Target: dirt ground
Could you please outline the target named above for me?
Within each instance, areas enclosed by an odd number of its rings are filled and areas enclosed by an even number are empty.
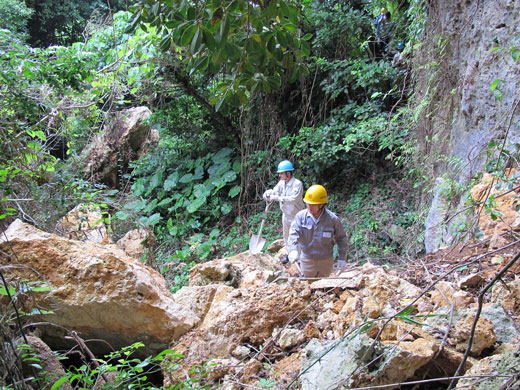
[[[478,273],[486,280],[490,280],[512,260],[520,251],[520,241],[509,233],[503,236],[502,246],[498,248],[490,248],[490,238],[479,241],[472,241],[441,249],[420,258],[407,263],[401,276],[418,287],[426,288],[431,282],[440,279],[450,282],[454,282],[468,275]],[[506,282],[512,280],[520,271],[520,260],[515,262],[504,274],[500,279]]]

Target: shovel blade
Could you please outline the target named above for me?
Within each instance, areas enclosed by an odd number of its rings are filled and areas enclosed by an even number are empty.
[[[249,250],[250,254],[256,254],[261,252],[266,241],[265,239],[256,235],[252,235],[251,238],[249,245]]]

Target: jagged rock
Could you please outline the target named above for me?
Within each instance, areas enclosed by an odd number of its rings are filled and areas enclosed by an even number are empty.
[[[217,293],[220,295],[222,290],[227,293],[234,290],[230,287],[221,285],[194,286],[192,287],[184,286],[173,295],[173,300],[182,307],[186,307],[193,311],[197,318],[195,325],[199,324],[203,321],[213,302],[214,298]]]
[[[273,373],[273,379],[275,380],[277,385],[276,389],[288,389],[289,384],[294,380],[298,374],[300,370],[301,364],[304,358],[304,351],[300,350],[280,360],[273,364],[271,368]]]
[[[247,382],[263,368],[262,364],[259,360],[255,359],[251,359],[251,360],[247,362],[245,368],[244,366],[242,377],[241,376],[241,381]]]
[[[520,279],[517,274],[514,280],[508,283],[504,286],[503,284],[498,284],[494,286],[491,295],[490,302],[500,303],[507,312],[516,317],[520,317]]]
[[[207,372],[205,378],[212,382],[216,382],[222,378],[228,375],[232,375],[236,374],[241,366],[236,358],[232,357],[226,358],[213,358],[208,361],[208,365],[210,368]]]
[[[200,364],[204,362],[210,357],[219,358],[229,356],[236,347],[243,344],[262,345],[271,337],[274,328],[285,326],[292,317],[298,312],[298,320],[304,320],[309,317],[308,298],[303,298],[301,294],[304,290],[301,282],[293,285],[282,285],[272,284],[267,288],[258,289],[253,292],[243,289],[236,289],[224,286],[216,291],[210,308],[201,324],[195,329],[180,338],[173,347],[181,352],[185,357],[181,364],[186,370],[194,364]]]
[[[89,241],[107,244],[112,242],[104,223],[100,222],[103,218],[100,209],[94,209],[89,205],[82,204],[77,206],[69,212],[57,223],[56,228],[57,234],[70,239],[85,241]]]
[[[473,186],[470,192],[472,198],[475,203],[481,203],[474,212],[480,212],[480,216],[478,221],[480,229],[484,232],[486,236],[492,236],[489,248],[494,249],[504,246],[507,242],[501,235],[504,231],[508,231],[518,218],[518,212],[516,211],[517,193],[514,191],[501,195],[509,190],[503,186],[498,187],[496,178],[494,181],[492,175],[488,173],[484,173],[480,181],[477,185]],[[500,219],[493,220],[491,215],[481,210],[484,206],[483,202],[491,195],[494,200],[494,207],[501,215]],[[516,173],[516,170],[508,169],[505,173],[507,178]]]
[[[485,304],[482,309],[481,316],[492,323],[496,339],[500,343],[510,343],[518,336],[518,332],[513,321],[505,312],[501,305],[493,303],[494,304]],[[467,308],[455,310],[452,314],[449,307],[441,307],[433,313],[434,315],[427,318],[425,322],[433,327],[432,329],[447,326],[447,320],[451,316],[453,321],[452,326],[459,322],[460,320],[476,314],[476,308]],[[449,332],[453,332],[452,328]]]
[[[453,376],[462,361],[464,354],[446,346],[444,346],[440,352],[434,356],[434,357],[431,361],[416,372],[416,376],[419,378],[424,378],[423,374],[426,373],[431,377],[444,378]],[[478,360],[470,356],[467,359],[462,372],[463,373],[472,367]]]
[[[282,330],[276,341],[276,343],[279,347],[283,349],[287,349],[293,347],[302,343],[306,339],[305,334],[302,330],[298,329],[291,328],[287,328]],[[279,330],[274,330],[276,331],[272,333],[277,333]]]
[[[190,286],[203,285],[218,283],[226,284],[230,286],[237,287],[241,284],[244,277],[247,273],[260,270],[262,272],[250,277],[254,279],[259,277],[264,280],[260,283],[265,283],[276,272],[282,270],[283,266],[272,257],[261,253],[260,254],[250,255],[247,251],[238,255],[224,259],[220,259],[197,265],[190,270],[189,282]],[[257,279],[253,284],[259,283]]]
[[[147,107],[136,107],[117,113],[110,122],[82,152],[79,159],[84,163],[83,174],[87,177],[97,182],[101,182],[113,188],[118,188],[120,179],[120,175],[129,172],[129,162],[140,159],[152,147],[158,143],[159,133],[148,124],[147,120],[152,113]]]
[[[312,339],[306,347],[306,358],[302,364],[301,375],[302,390],[329,388],[335,388],[342,383],[348,387],[375,386],[381,384],[397,383],[402,382],[413,376],[416,371],[430,361],[437,350],[437,344],[429,340],[419,339],[412,342],[404,342],[386,347],[362,334],[352,338],[346,338],[322,342]],[[380,355],[383,359],[375,359]]]
[[[410,300],[420,295],[420,289],[403,279],[386,272],[383,267],[376,267],[367,263],[362,267],[363,277],[363,305],[362,312],[363,318],[366,314],[371,318],[376,318],[381,315],[384,316],[392,316],[409,305]]]
[[[467,287],[475,287],[480,283],[481,283],[483,279],[481,275],[479,274],[469,274],[457,281],[457,286],[461,289]]]
[[[431,292],[431,301],[434,307],[446,306],[450,306],[453,304],[455,308],[465,308],[474,302],[473,296],[469,293],[456,288],[455,284],[449,282],[441,281],[435,285],[435,289]]]
[[[127,255],[115,245],[101,245],[97,243],[75,241],[41,231],[16,219],[0,239],[0,265],[12,265],[19,264],[24,267],[19,270],[13,267],[6,273],[11,279],[19,274],[25,279],[47,281],[50,291],[39,296],[40,307],[52,309],[55,313],[39,316],[40,320],[56,324],[69,330],[76,330],[82,338],[102,339],[108,341],[113,348],[117,349],[137,341],[143,342],[146,347],[142,352],[152,354],[167,347],[172,338],[178,337],[193,327],[197,319],[192,311],[175,303],[162,276],[157,272]],[[66,343],[58,326],[42,327],[42,339],[50,345]],[[98,348],[104,352],[107,348],[105,343],[90,343],[94,353]]]
[[[247,347],[242,345],[240,345],[236,347],[231,353],[232,356],[240,360],[242,360],[246,358],[251,352],[250,348]]]
[[[492,322],[486,319],[487,318],[480,317],[477,322],[473,336],[472,343],[470,351],[473,356],[480,356],[483,350],[492,347],[496,341],[496,337]],[[463,352],[466,350],[472,327],[475,320],[475,315],[463,318],[456,323],[452,337],[456,345],[456,351]]]
[[[279,252],[283,247],[284,249],[284,241],[283,239],[279,239],[274,241],[267,247],[267,252],[270,253],[274,254]]]
[[[309,339],[314,338],[320,338],[321,334],[319,330],[314,321],[310,320],[306,325],[304,329],[304,333],[305,337]]]
[[[333,278],[320,279],[311,283],[310,288],[314,290],[319,289],[328,289],[332,288],[349,289],[359,289],[364,281],[363,276],[363,270],[351,270],[339,274],[337,279]]]
[[[272,271],[266,270],[253,270],[255,271],[248,272],[243,275],[238,288],[253,290],[259,288],[263,286],[270,280],[274,280],[276,275]]]
[[[146,251],[155,248],[155,237],[154,233],[150,230],[146,229],[135,229],[129,231],[120,239],[116,242],[117,246],[124,250],[128,255],[140,260],[141,260]]]
[[[380,384],[397,383],[405,381],[414,376],[415,372],[426,364],[431,361],[438,349],[438,343],[425,339],[419,338],[418,340],[386,344],[386,348],[390,347],[390,352],[386,356],[374,379],[369,379],[368,384],[365,379],[365,385],[374,384]],[[369,376],[375,376],[372,372]]]
[[[492,236],[489,243],[489,248],[490,250],[502,248],[508,244],[508,242],[505,237],[504,237],[496,231],[497,229],[495,228],[495,231]]]
[[[226,378],[225,378],[220,388],[222,390],[241,390],[242,388],[243,387],[234,380],[226,380]]]
[[[511,389],[518,388],[518,368],[520,365],[520,347],[518,343],[515,345],[509,345],[506,352],[484,358],[474,364],[466,373],[468,377],[460,380],[457,384],[456,389],[465,390]]]

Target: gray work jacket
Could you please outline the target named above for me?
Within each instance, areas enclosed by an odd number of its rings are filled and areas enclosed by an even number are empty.
[[[305,205],[302,199],[303,185],[301,181],[293,177],[286,183],[284,180],[280,180],[273,189],[273,193],[279,197],[280,208],[285,216],[292,220],[300,210],[305,209]]]
[[[333,248],[335,242],[338,248],[338,260],[346,260],[348,245],[348,240],[344,229],[338,217],[332,212],[325,207],[323,212],[317,221],[307,209],[298,212],[291,226],[288,240],[289,252],[296,251],[300,252],[299,258],[319,261],[333,258]]]

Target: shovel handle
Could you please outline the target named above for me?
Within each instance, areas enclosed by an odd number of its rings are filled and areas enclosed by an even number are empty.
[[[267,202],[266,207],[264,212],[264,216],[261,223],[258,235],[258,240],[260,240],[262,231],[264,226],[265,220],[267,216],[268,211],[272,203],[273,202]]]

